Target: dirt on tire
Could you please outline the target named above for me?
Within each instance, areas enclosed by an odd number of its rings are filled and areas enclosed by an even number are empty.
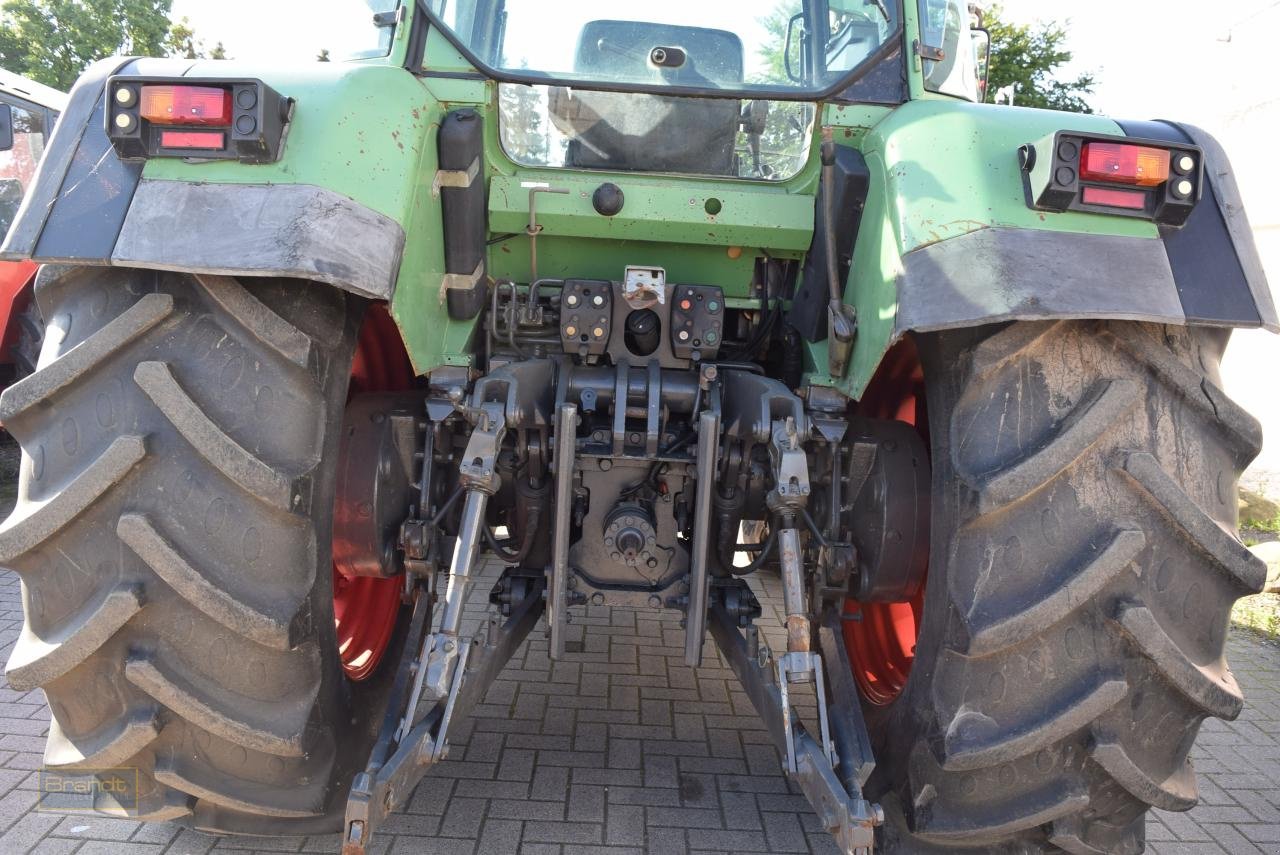
[[[18,690],[43,687],[53,715],[44,764],[62,770],[124,766],[139,769],[140,790],[118,801],[101,795],[94,807],[115,815],[179,821],[210,831],[264,834],[312,834],[339,828],[347,787],[370,744],[376,707],[344,680],[333,635],[330,544],[336,450],[360,308],[359,302],[323,285],[285,280],[241,281],[132,270],[48,266],[37,277],[36,296],[44,317],[57,325],[61,340],[47,343],[41,368],[0,397],[0,417],[24,449],[17,508],[0,532],[0,561],[23,579],[25,624],[7,665],[8,680]]]
[[[1142,850],[1146,809],[1188,810],[1198,798],[1188,752],[1205,717],[1236,718],[1243,699],[1223,656],[1229,615],[1236,598],[1261,590],[1266,569],[1235,537],[1237,479],[1262,444],[1259,424],[1219,391],[1218,366],[1230,332],[1125,323],[1065,322],[1027,323],[920,337],[928,387],[934,473],[933,540],[924,619],[911,678],[892,706],[867,708],[877,745],[878,768],[870,784],[890,813],[883,837],[887,851],[931,851],[969,847],[990,852],[1136,853]]]

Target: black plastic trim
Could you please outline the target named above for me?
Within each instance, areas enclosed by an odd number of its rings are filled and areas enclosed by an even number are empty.
[[[830,297],[826,258],[827,233],[835,234],[839,282],[846,283],[870,185],[870,171],[863,154],[858,150],[845,146],[836,146],[835,191],[831,206],[834,222],[828,229],[825,213],[824,188],[820,187],[815,199],[815,223],[811,246],[806,256],[799,287],[788,313],[788,322],[807,340],[816,342],[826,340]]]
[[[1176,324],[1187,322],[1163,243],[1159,239],[1061,232],[1040,229],[986,228],[910,251],[903,256],[903,270],[898,279],[898,309],[895,323],[897,336],[909,331],[934,331],[1018,320],[1106,318]]]
[[[45,261],[74,260],[84,262],[108,263],[141,176],[144,162],[126,162],[119,159],[104,129],[105,105],[100,97],[74,154],[55,203],[49,212],[33,254]]]
[[[47,144],[44,155],[0,251],[0,260],[20,260],[32,257],[86,131],[103,95],[106,78],[133,62],[128,58],[112,57],[93,64],[84,72],[71,93],[66,106]]]
[[[1233,239],[1224,216],[1218,186],[1225,164],[1215,164],[1204,169],[1203,196],[1181,229],[1161,228],[1161,233],[1184,312],[1189,323],[1254,327],[1263,325],[1262,311],[1254,296],[1240,256],[1241,251]],[[1197,144],[1191,135],[1175,124],[1161,121],[1120,121],[1119,125],[1127,134],[1184,146]],[[1207,161],[1210,153],[1204,151],[1202,157]]]

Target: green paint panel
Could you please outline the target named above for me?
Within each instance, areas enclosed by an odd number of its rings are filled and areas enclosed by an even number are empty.
[[[814,219],[814,200],[811,194],[792,194],[773,186],[685,179],[574,173],[568,170],[525,172],[513,176],[495,175],[489,184],[490,229],[497,233],[524,232],[528,225],[530,182],[570,191],[566,194],[541,193],[537,194],[537,220],[546,235],[628,241],[708,244],[718,246],[759,246],[774,249],[803,251],[809,247]],[[592,206],[592,193],[607,180],[621,187],[626,196],[623,211],[615,217],[600,216]],[[706,211],[709,199],[720,203],[718,216]]]
[[[273,164],[247,166],[233,161],[195,162],[159,157],[147,162],[143,175],[148,178],[204,182],[269,184],[274,183],[313,184],[331,189],[404,224],[408,222],[421,159],[435,144],[429,117],[436,102],[420,81],[404,69],[361,63],[322,63],[277,69],[232,62],[196,63],[190,75],[258,77],[281,93],[297,100],[281,160]]]
[[[473,106],[486,118],[485,168],[493,235],[516,235],[489,247],[490,275],[523,282],[529,279],[528,182],[539,182],[570,191],[566,195],[539,194],[539,276],[620,279],[626,265],[663,266],[671,281],[720,285],[731,299],[747,299],[756,256],[799,258],[810,245],[818,180],[817,133],[808,165],[791,180],[777,184],[714,178],[524,168],[511,162],[498,144],[495,83],[462,77],[418,77],[393,64],[407,52],[406,39],[398,33],[390,58],[273,69],[232,62],[196,63],[191,75],[256,76],[298,101],[281,162],[263,166],[156,159],[146,164],[145,177],[181,181],[259,184],[302,183],[327,187],[395,220],[406,230],[406,249],[392,308],[417,370],[424,373],[439,365],[467,365],[479,322],[449,320],[439,291],[444,271],[440,200],[430,192],[437,165],[435,138],[442,116],[454,107]],[[917,63],[907,62],[914,101],[895,109],[872,105],[826,105],[822,121],[834,127],[836,142],[863,150],[873,177],[845,296],[859,314],[859,334],[849,375],[837,381],[824,375],[826,344],[808,346],[812,382],[836,386],[853,397],[860,395],[892,340],[903,254],[983,228],[998,227],[1156,237],[1155,225],[1138,220],[1083,213],[1044,214],[1027,208],[1016,153],[1019,146],[1062,129],[1117,135],[1120,127],[1104,118],[971,104],[948,98],[925,97],[920,90]],[[434,70],[466,71],[466,61],[437,33],[428,34],[426,65]],[[626,194],[626,207],[617,218],[600,217],[591,206],[591,195],[604,180],[618,183]],[[915,28],[913,3],[907,3],[908,39]],[[719,202],[717,215],[707,212],[710,198]]]
[[[893,112],[867,135],[864,151],[882,155],[885,179],[897,204],[889,211],[903,252],[990,226],[1146,237],[1156,236],[1155,224],[1135,219],[1083,213],[1046,214],[1027,207],[1016,149],[1060,129],[1123,136],[1122,130],[1111,120],[1095,116],[974,104],[948,99],[909,102]]]
[[[666,271],[668,281],[678,284],[707,284],[723,287],[727,296],[748,296],[756,258],[764,253],[759,248],[745,247],[733,259],[728,248],[607,239],[569,238],[543,235],[538,238],[539,278],[577,278],[621,281],[627,266],[660,267]],[[522,231],[517,236],[490,247],[490,276],[526,283],[530,277],[529,240]],[[799,258],[802,252],[771,252],[778,258]]]
[[[892,341],[897,307],[897,280],[902,270],[902,257],[910,251],[979,230],[996,227],[1157,238],[1155,224],[1130,218],[1072,212],[1057,214],[1034,211],[1027,206],[1017,152],[1020,146],[1062,129],[1111,135],[1123,134],[1115,123],[1102,117],[968,103],[948,98],[912,101],[894,110],[852,144],[864,151],[871,173],[870,189],[845,297],[858,311],[859,329],[850,373],[838,383],[825,375],[826,344],[808,345],[812,383],[835,386],[856,399],[863,392]],[[836,141],[848,145],[838,132]]]

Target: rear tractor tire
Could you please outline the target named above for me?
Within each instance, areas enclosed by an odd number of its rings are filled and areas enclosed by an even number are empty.
[[[14,319],[17,326],[17,340],[13,346],[11,355],[13,363],[13,375],[15,382],[35,372],[44,337],[44,321],[37,302],[33,297],[29,297],[23,310]]]
[[[1235,719],[1243,697],[1223,657],[1230,611],[1237,598],[1260,591],[1266,569],[1236,538],[1238,476],[1261,448],[1260,425],[1219,391],[1218,368],[1230,331],[1134,324],[1066,321],[1015,324],[919,337],[927,393],[934,476],[930,570],[912,671],[895,700],[864,700],[879,763],[868,790],[886,806],[885,851],[926,852],[969,848],[990,852],[1140,853],[1148,807],[1187,811],[1198,799],[1189,753],[1204,718]]]
[[[99,796],[97,810],[141,819],[176,820],[208,831],[260,834],[310,834],[340,829],[346,789],[370,748],[378,714],[379,680],[356,683],[346,678],[335,637],[330,547],[337,445],[363,305],[326,285],[265,279],[248,286],[234,279],[102,268],[46,267],[39,274],[36,297],[49,324],[39,369],[0,397],[2,420],[23,447],[17,508],[0,530],[0,561],[22,577],[25,623],[7,666],[8,681],[19,691],[43,687],[53,714],[44,763],[56,770],[137,768],[140,790],[120,801]]]

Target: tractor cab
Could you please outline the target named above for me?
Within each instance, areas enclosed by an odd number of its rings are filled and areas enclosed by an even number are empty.
[[[555,129],[566,138],[565,165],[569,167],[726,175],[739,175],[735,142],[744,122],[740,101],[634,95],[627,93],[576,90],[558,85],[548,91],[549,112]],[[676,87],[740,87],[744,77],[744,50],[741,38],[729,31],[643,22],[599,20],[586,23],[581,32],[574,64],[575,72],[591,77],[648,77],[658,84]]]

